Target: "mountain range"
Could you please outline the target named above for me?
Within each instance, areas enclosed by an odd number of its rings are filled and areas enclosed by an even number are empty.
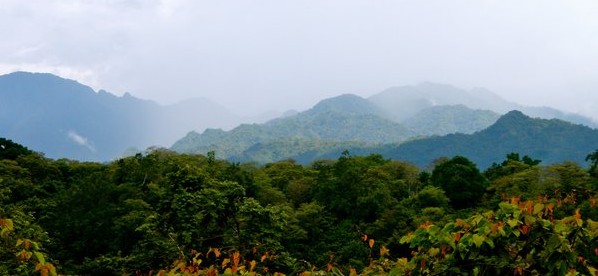
[[[376,152],[422,165],[430,160],[421,152],[419,159],[410,157],[405,152],[419,152],[414,147],[426,147],[426,141],[438,141],[465,154],[470,152],[444,141],[448,139],[463,141],[490,130],[503,120],[509,110],[517,109],[530,116],[551,119],[556,118],[573,123],[572,128],[595,127],[595,123],[588,118],[547,107],[527,107],[506,101],[490,91],[478,88],[467,91],[447,85],[425,83],[415,86],[393,87],[367,98],[348,94],[322,100],[311,108],[302,112],[287,112],[277,118],[260,123],[257,119],[243,118],[207,99],[193,99],[170,105],[163,105],[133,97],[129,94],[119,97],[102,90],[96,91],[75,81],[48,74],[18,72],[0,76],[0,136],[14,140],[50,157],[98,161],[114,160],[128,151],[133,152],[152,146],[169,146],[179,152],[204,154],[213,150],[218,157],[238,161],[254,161],[262,163],[291,158],[306,164],[318,158],[334,157],[346,148],[355,153]],[[562,155],[547,160],[559,161],[561,157],[579,161],[579,156]],[[506,145],[526,135],[495,142]],[[429,153],[445,155],[454,153],[450,151],[428,150]],[[511,127],[534,128],[537,119],[531,119],[531,125]],[[565,135],[552,132],[557,138]],[[494,145],[495,149],[502,149],[500,145]]]
[[[17,72],[0,76],[0,136],[17,141],[36,151],[40,151],[53,158],[66,158],[89,161],[105,161],[114,159],[128,151],[135,151],[152,146],[168,146],[191,130],[203,130],[209,127],[229,129],[245,121],[245,119],[206,99],[192,99],[171,105],[160,105],[155,102],[136,98],[127,93],[121,98],[103,90],[96,91],[75,81],[44,73]]]
[[[598,130],[583,125],[575,124],[558,119],[548,119],[532,118],[519,111],[511,111],[501,117],[490,127],[472,134],[464,134],[460,133],[431,137],[410,141],[400,144],[391,144],[367,147],[356,147],[332,150],[328,152],[320,154],[319,158],[337,158],[343,150],[348,150],[351,154],[364,155],[375,153],[380,154],[388,158],[410,162],[424,168],[432,164],[437,158],[460,155],[465,156],[482,168],[486,168],[493,163],[503,160],[507,154],[514,152],[540,160],[545,164],[551,164],[569,161],[584,164],[587,155],[598,149]]]
[[[477,152],[482,166],[493,160],[485,157],[501,158],[512,151],[519,151],[523,146],[514,147],[509,151],[509,146],[501,147],[519,141],[526,136],[506,138],[502,141],[496,141],[494,146],[487,145],[490,151],[481,148],[469,149],[447,143],[442,139],[456,139],[455,142],[466,141],[465,137],[477,137],[481,133],[486,133],[500,122],[501,114],[510,108],[519,109],[532,116],[547,119],[559,118],[559,122],[572,122],[572,129],[596,127],[591,119],[575,114],[566,113],[549,107],[527,107],[509,102],[484,89],[462,90],[446,85],[424,83],[419,86],[409,86],[389,89],[366,99],[355,95],[347,94],[323,100],[309,110],[262,124],[242,125],[229,131],[209,129],[203,133],[191,132],[172,146],[175,151],[189,153],[205,153],[213,150],[219,157],[240,162],[253,161],[265,163],[283,159],[293,159],[301,163],[309,163],[316,159],[337,157],[345,150],[358,154],[381,153],[388,157],[405,160],[424,166],[436,157],[460,154],[472,156]],[[426,151],[434,155],[430,159],[426,152],[418,152],[418,156],[409,155],[402,151],[417,152],[418,147],[428,148],[434,146],[425,141],[442,141],[446,146],[446,150]],[[580,161],[581,157],[565,154],[548,156],[534,151],[538,157],[547,157],[547,162],[570,160]],[[514,129],[536,128],[540,121],[521,121],[529,124],[510,126]],[[549,133],[555,137],[567,136],[548,129]],[[492,149],[508,151],[490,155]],[[545,143],[545,146],[563,147],[565,145]],[[489,141],[489,137],[483,136],[483,141]],[[514,114],[506,113],[507,118]],[[531,144],[535,141],[524,141]]]

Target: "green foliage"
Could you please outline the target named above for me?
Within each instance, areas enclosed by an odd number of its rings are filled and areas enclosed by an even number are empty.
[[[445,194],[444,190],[440,188],[431,186],[427,186],[417,193],[414,197],[414,203],[418,208],[436,207],[444,209],[448,209],[449,205],[449,198]]]
[[[525,155],[521,160],[518,153],[514,153],[507,154],[507,159],[500,164],[494,163],[483,173],[488,179],[493,180],[503,176],[511,175],[515,173],[523,171],[531,167],[536,166],[542,161],[538,160],[535,160],[530,157]]]
[[[490,211],[482,214],[477,214],[465,219],[459,219],[443,226],[427,223],[420,226],[417,230],[401,239],[401,243],[406,243],[414,250],[410,259],[399,260],[395,269],[404,274],[424,275],[447,274],[472,275],[559,275],[575,272],[594,275],[597,271],[598,260],[594,251],[597,250],[598,224],[591,220],[583,220],[578,209],[573,215],[558,219],[553,218],[555,203],[550,201],[532,201],[520,202],[516,199],[499,204],[499,209],[495,212]]]
[[[400,182],[394,182],[386,181],[390,176],[385,173],[380,173],[380,169],[385,166],[391,161],[383,159],[380,155],[371,155],[367,157],[353,157],[349,155],[343,155],[337,162],[332,165],[318,166],[320,173],[317,184],[314,188],[314,199],[328,207],[330,211],[340,218],[343,219],[347,218],[357,222],[373,222],[381,211],[397,203],[397,199],[393,195],[401,194],[400,189],[401,189]]]
[[[595,150],[595,151],[587,155],[585,161],[590,161],[591,163],[589,170],[590,174],[594,177],[598,177],[598,150]]]
[[[492,180],[487,190],[485,180],[474,164],[465,158],[439,159],[431,175],[408,163],[385,159],[381,155],[353,156],[346,150],[337,160],[320,160],[307,167],[292,161],[282,161],[261,166],[253,163],[232,163],[218,159],[212,154],[207,156],[178,154],[164,149],[151,150],[106,164],[47,159],[35,152],[0,161],[0,274],[17,275],[57,271],[71,275],[124,274],[201,275],[212,273],[254,275],[278,272],[294,275],[303,272],[308,275],[345,274],[354,275],[452,273],[508,274],[517,273],[561,274],[572,269],[582,273],[590,271],[597,261],[594,222],[598,220],[597,195],[592,188],[594,178],[577,164],[567,162],[542,167],[533,159],[509,154],[506,161],[486,171]],[[499,203],[513,197],[510,203]]]
[[[38,272],[42,275],[56,275],[56,269],[53,263],[51,263],[40,241],[48,241],[47,234],[43,232],[40,226],[35,223],[32,215],[24,212],[19,208],[12,206],[6,209],[0,206],[0,274],[7,275],[29,275],[34,272]]]
[[[432,172],[431,181],[432,184],[443,189],[450,200],[451,205],[455,208],[460,209],[474,206],[478,203],[485,191],[487,185],[487,181],[477,168],[475,164],[470,161],[466,158],[461,156],[457,156],[436,166]]]
[[[29,149],[8,139],[2,138],[0,136],[0,160],[5,159],[14,160],[18,157],[22,155],[26,155],[32,153]]]

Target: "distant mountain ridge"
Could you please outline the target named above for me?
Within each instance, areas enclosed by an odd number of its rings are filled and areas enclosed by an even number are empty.
[[[421,167],[426,167],[439,157],[452,157],[458,155],[465,156],[482,168],[486,168],[496,161],[501,160],[509,153],[515,152],[541,160],[545,165],[567,161],[571,161],[583,164],[587,155],[598,148],[598,130],[586,126],[575,124],[557,119],[546,119],[532,118],[519,111],[511,111],[501,117],[496,123],[484,130],[471,134],[452,134],[411,141],[398,145],[385,145],[378,147],[362,147],[346,148],[354,154],[362,154],[379,153],[388,158],[397,159],[411,162]],[[331,158],[338,156],[339,152],[332,151],[321,156]]]
[[[192,132],[174,144],[171,149],[179,152],[200,153],[215,151],[223,158],[244,159],[245,151],[256,145],[266,145],[284,140],[305,141],[321,141],[308,143],[324,145],[353,143],[362,144],[377,144],[403,141],[414,136],[413,132],[399,124],[379,116],[380,110],[363,98],[353,95],[346,94],[321,101],[309,110],[293,115],[275,119],[263,124],[242,125],[228,132],[213,129],[209,129],[202,133]]]
[[[463,90],[450,86],[430,83],[388,89],[368,98],[347,94],[323,100],[304,112],[290,111],[275,119],[260,123],[241,123],[251,122],[206,99],[193,99],[172,105],[163,106],[151,101],[138,99],[128,94],[118,97],[103,90],[96,91],[75,81],[43,73],[14,72],[0,77],[0,136],[19,142],[32,149],[46,153],[49,157],[96,161],[106,161],[119,157],[125,152],[134,152],[150,146],[167,146],[173,144],[172,149],[182,152],[203,153],[214,150],[219,157],[234,160],[266,162],[289,158],[298,158],[306,161],[324,156],[328,153],[348,148],[363,149],[403,143],[424,138],[457,133],[475,134],[487,128],[512,106],[519,107],[484,89]],[[576,114],[568,114],[551,108],[522,107],[525,113],[534,117],[559,118],[592,126],[592,120]]]
[[[333,158],[345,149],[352,149],[358,153],[388,153],[390,157],[403,158],[390,150],[399,147],[433,139],[445,139],[446,135],[460,139],[469,134],[477,135],[493,125],[502,116],[498,112],[514,106],[519,107],[539,117],[572,119],[578,123],[592,124],[592,120],[575,114],[569,114],[550,108],[524,107],[511,103],[484,89],[475,89],[469,92],[445,85],[426,83],[419,86],[390,89],[365,99],[356,95],[346,94],[320,101],[310,109],[292,116],[275,119],[264,124],[242,125],[228,132],[216,130],[207,130],[203,133],[192,132],[174,144],[172,149],[179,152],[196,153],[216,152],[219,157],[239,161],[255,161],[264,163],[289,158],[308,163],[317,158]],[[412,161],[422,165],[424,161],[414,157]],[[429,149],[429,153],[445,154],[443,152]],[[429,156],[421,152],[421,158]],[[496,110],[480,109],[484,107]],[[476,141],[468,141],[474,145]]]
[[[533,107],[520,105],[506,100],[486,89],[480,88],[475,88],[471,90],[464,90],[448,85],[425,82],[415,86],[409,86],[393,87],[371,96],[367,99],[379,107],[385,112],[391,116],[390,119],[399,122],[406,120],[427,108],[438,106],[446,106],[463,105],[471,109],[492,111],[498,114],[504,114],[509,111],[514,110],[519,110],[532,117],[536,117],[548,119],[556,118],[593,127],[598,127],[597,123],[591,119],[581,115],[572,113],[568,113],[549,107]]]
[[[162,106],[154,102],[136,98],[128,94],[118,97],[103,90],[96,92],[92,89],[75,81],[44,73],[17,72],[0,76],[0,137],[5,137],[21,143],[34,150],[44,152],[47,156],[55,158],[68,158],[81,160],[104,161],[116,158],[132,147],[140,149],[155,145],[165,146],[169,145],[192,129],[204,129],[208,127],[218,127],[229,128],[241,123],[242,119],[213,102],[198,99],[168,106]]]
[[[483,129],[493,124],[500,116],[499,114],[488,110],[473,109],[469,108],[464,105],[440,105],[425,108],[409,118],[405,119],[402,123],[408,128],[423,136],[442,135],[456,133],[470,134]]]

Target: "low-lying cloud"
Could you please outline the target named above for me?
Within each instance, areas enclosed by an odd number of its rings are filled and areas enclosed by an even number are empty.
[[[89,140],[89,139],[83,136],[72,130],[67,133],[68,138],[75,143],[81,146],[83,146],[90,150],[92,152],[96,152],[96,150],[92,143]]]

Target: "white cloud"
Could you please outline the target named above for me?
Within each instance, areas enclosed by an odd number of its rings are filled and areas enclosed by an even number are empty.
[[[83,146],[90,150],[92,152],[96,152],[96,150],[92,143],[85,137],[72,130],[67,133],[68,138],[72,141],[81,146]]]
[[[89,69],[55,65],[40,63],[26,63],[14,64],[0,63],[0,74],[6,74],[17,71],[21,71],[41,73],[51,73],[64,78],[75,80],[83,84],[91,87],[96,91],[102,88],[98,80],[98,74],[93,70]]]
[[[598,96],[584,97],[588,91],[597,91],[598,50],[598,0],[529,0],[476,1],[464,0],[442,1],[363,1],[359,0],[291,1],[258,0],[252,1],[152,0],[142,1],[110,0],[4,0],[0,6],[0,53],[0,73],[15,69],[52,72],[118,94],[129,92],[139,97],[171,102],[190,97],[206,97],[222,103],[230,109],[253,113],[273,109],[304,109],[322,98],[348,92],[369,95],[394,85],[416,84],[421,81],[443,82],[462,87],[485,87],[509,99],[526,104],[548,105],[571,110],[587,101],[598,101]]]

